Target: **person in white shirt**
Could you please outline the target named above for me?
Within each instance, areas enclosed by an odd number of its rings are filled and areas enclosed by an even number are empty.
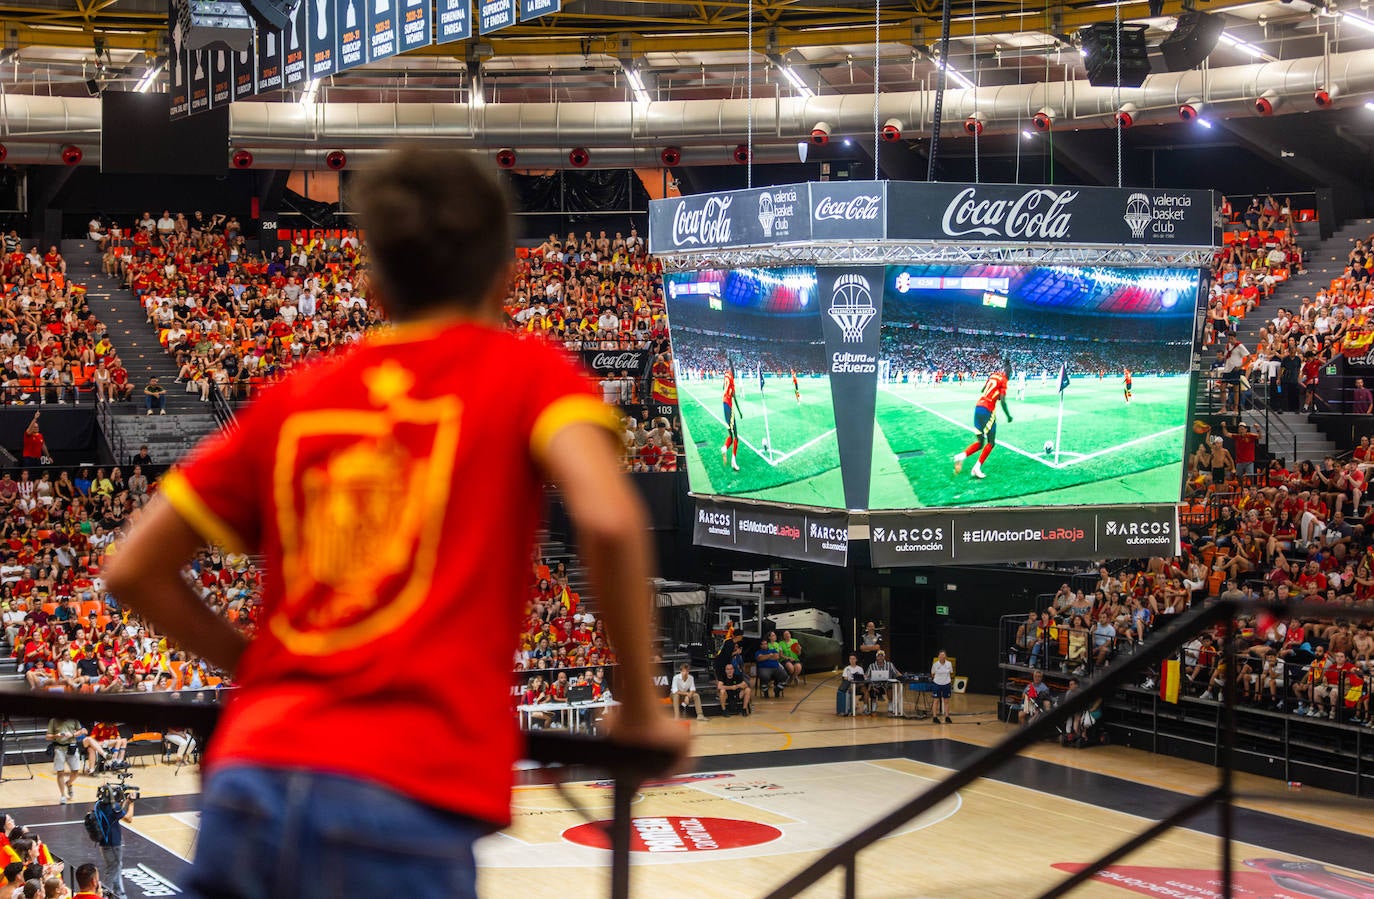
[[[931,670],[933,688],[932,693],[933,702],[932,723],[939,723],[943,710],[943,723],[948,724],[952,723],[949,713],[949,703],[952,690],[953,664],[948,658],[945,651],[941,650],[932,665]]]
[[[698,721],[706,721],[702,705],[693,677],[690,673],[690,666],[686,663],[682,663],[679,672],[673,679],[670,688],[673,699],[674,718],[680,717],[682,708],[689,704],[694,704]]]
[[[858,664],[858,655],[850,653],[848,665],[842,670],[841,675],[842,682],[840,686],[840,691],[846,698],[840,707],[849,710],[837,712],[842,715],[851,713],[853,710],[850,704],[852,702],[851,685],[857,679],[863,678],[865,674],[864,668]]]

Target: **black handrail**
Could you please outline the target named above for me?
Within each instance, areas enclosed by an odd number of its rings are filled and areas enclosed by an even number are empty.
[[[1232,748],[1235,737],[1235,657],[1232,636],[1235,616],[1269,609],[1281,617],[1340,617],[1374,619],[1374,608],[1313,603],[1266,603],[1258,601],[1213,601],[1189,610],[1137,647],[1136,651],[1090,678],[1080,691],[1067,695],[1062,703],[975,756],[972,761],[910,801],[888,813],[826,853],[766,895],[768,899],[786,899],[798,895],[837,868],[844,868],[846,899],[855,897],[858,853],[956,793],[960,789],[998,769],[1026,747],[1052,736],[1069,720],[1119,688],[1134,684],[1200,630],[1225,622],[1227,630],[1226,653],[1228,678],[1225,689],[1220,757],[1221,778],[1217,788],[1169,816],[1164,821],[1109,852],[1069,879],[1073,886],[1214,802],[1218,803],[1223,877],[1221,896],[1228,899],[1232,896],[1230,855],[1233,832]],[[1067,887],[1060,885],[1046,892],[1041,899],[1060,895]]]
[[[610,829],[612,857],[611,899],[628,899],[631,822],[631,802],[636,791],[647,780],[669,771],[674,757],[662,751],[605,740],[542,732],[525,734],[524,758],[545,765],[562,765],[606,771],[612,775],[614,812]],[[0,690],[0,716],[26,715],[42,718],[60,715],[81,720],[127,721],[164,729],[171,726],[189,727],[209,736],[219,721],[221,707],[218,702],[189,702],[169,694],[126,696],[102,696],[82,694],[59,695]]]

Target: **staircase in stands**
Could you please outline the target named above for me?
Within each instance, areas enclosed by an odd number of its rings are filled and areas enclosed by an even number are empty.
[[[112,404],[109,422],[116,434],[107,435],[112,443],[121,442],[125,452],[121,465],[143,445],[147,445],[156,463],[170,463],[180,458],[205,435],[217,428],[207,403],[202,403],[198,395],[184,392],[184,385],[176,384],[177,366],[159,343],[157,334],[134,295],[114,276],[104,275],[101,254],[96,244],[86,240],[64,240],[61,247],[71,281],[86,288],[89,305],[99,320],[107,326],[112,344],[128,372],[135,391],[130,402]],[[154,375],[166,390],[166,415],[147,416],[143,388]]]
[[[1257,346],[1260,328],[1267,327],[1280,307],[1296,312],[1304,296],[1312,297],[1344,273],[1348,253],[1356,239],[1367,237],[1374,229],[1374,220],[1360,219],[1346,223],[1326,240],[1317,241],[1303,234],[1298,241],[1307,253],[1306,273],[1295,273],[1286,281],[1276,287],[1274,293],[1237,325],[1237,335],[1244,346],[1253,352]],[[1337,448],[1304,413],[1275,411],[1281,404],[1276,396],[1273,408],[1268,411],[1269,423],[1266,445],[1269,452],[1288,461],[1290,467],[1303,460],[1319,461]],[[1248,409],[1242,416],[1251,427],[1263,429],[1265,425],[1265,411]],[[1204,353],[1203,363],[1210,366],[1211,355]]]

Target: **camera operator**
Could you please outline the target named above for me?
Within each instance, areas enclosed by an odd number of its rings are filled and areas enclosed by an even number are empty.
[[[126,899],[122,878],[123,837],[121,824],[132,822],[135,802],[138,797],[138,792],[122,783],[116,786],[104,785],[99,788],[97,802],[93,810],[99,835],[97,842],[100,848],[102,861],[100,876],[100,884],[117,899]]]
[[[73,786],[81,766],[80,757],[80,746],[88,731],[75,720],[54,718],[49,721],[46,734],[53,756],[54,772],[59,792],[60,804],[66,804],[73,799]]]

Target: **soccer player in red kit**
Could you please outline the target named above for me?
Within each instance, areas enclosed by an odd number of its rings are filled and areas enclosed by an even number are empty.
[[[999,402],[1009,424],[1013,419],[1006,402],[1008,387],[1008,373],[1010,365],[1009,359],[1004,365],[1004,369],[993,373],[986,380],[974,411],[974,427],[979,437],[964,450],[954,455],[954,472],[960,474],[964,460],[975,453],[980,454],[971,471],[972,477],[981,479],[986,477],[981,468],[995,446],[996,426],[996,408]]]
[[[652,686],[648,536],[642,502],[620,469],[615,419],[573,362],[545,342],[518,339],[500,326],[513,252],[510,208],[486,161],[465,153],[407,147],[389,154],[354,183],[372,265],[369,296],[398,324],[265,390],[239,418],[239,428],[210,437],[163,484],[105,570],[107,588],[195,653],[232,672],[238,687],[225,709],[207,757],[199,847],[185,896],[326,898],[348,893],[444,898],[477,896],[473,842],[508,823],[513,766],[521,747],[511,703],[512,667],[544,481],[558,482],[618,658],[614,739],[679,756],[687,736],[666,717]],[[180,572],[205,542],[267,557],[257,638],[249,642],[192,592]],[[444,634],[474,634],[463,678],[417,678],[407,661],[431,650]],[[365,721],[369,746],[339,749],[338,734],[356,732]],[[384,834],[385,852],[358,852]]]
[[[1129,404],[1132,396],[1132,383],[1133,385],[1132,373],[1129,368],[1124,368],[1124,394],[1125,402]]]
[[[791,377],[794,390],[794,394],[797,404],[800,405],[800,394],[797,376],[795,370],[791,370]]]
[[[725,374],[725,380],[723,392],[723,413],[727,429],[726,441],[721,450],[723,464],[727,459],[727,454],[731,467],[736,471],[740,470],[737,460],[739,441],[736,420],[736,415],[743,418],[736,401],[735,374],[732,364]]]

